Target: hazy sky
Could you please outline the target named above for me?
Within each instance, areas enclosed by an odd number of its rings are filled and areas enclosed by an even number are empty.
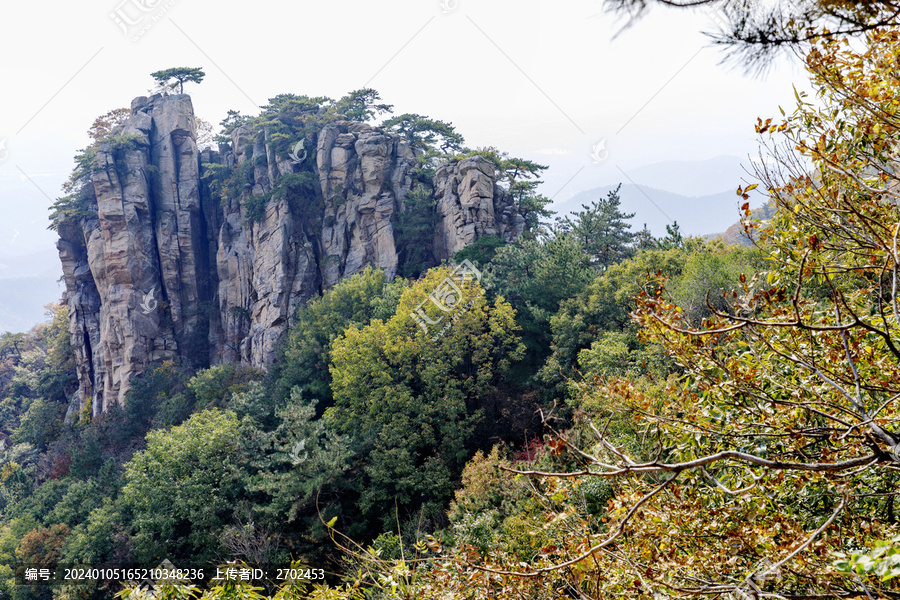
[[[0,10],[3,29],[0,106],[0,210],[0,252],[21,252],[52,244],[55,236],[46,231],[46,208],[71,169],[74,152],[88,143],[86,131],[96,116],[146,93],[153,84],[149,72],[173,66],[202,67],[208,75],[202,84],[186,86],[199,116],[217,125],[229,108],[252,114],[273,95],[286,92],[337,97],[360,87],[374,87],[398,112],[415,112],[454,123],[470,147],[489,145],[550,166],[543,192],[561,199],[603,183],[622,180],[621,171],[664,160],[703,160],[723,154],[742,156],[756,152],[755,117],[775,115],[778,106],[793,107],[792,82],[805,87],[802,69],[785,61],[756,79],[718,64],[724,56],[699,32],[715,28],[715,15],[704,9],[693,12],[658,9],[628,30],[603,11],[600,0],[533,1],[436,0],[295,2],[207,0],[45,0],[34,2],[4,2]]]

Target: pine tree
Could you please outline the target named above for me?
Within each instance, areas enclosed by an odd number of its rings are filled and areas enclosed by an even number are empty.
[[[620,209],[621,202],[619,195],[621,184],[615,189],[610,191],[606,198],[601,198],[588,205],[582,205],[583,211],[576,212],[560,221],[559,230],[560,234],[574,236],[591,258],[591,264],[603,272],[610,266],[633,255],[633,242],[637,235],[630,231],[631,225],[626,221],[634,217],[634,213],[623,213]]]

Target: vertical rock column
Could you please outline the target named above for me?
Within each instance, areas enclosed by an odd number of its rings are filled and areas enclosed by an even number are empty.
[[[69,328],[70,340],[75,356],[76,373],[79,387],[70,405],[66,418],[72,420],[85,403],[93,400],[95,385],[94,365],[99,364],[100,354],[100,327],[99,318],[101,299],[91,272],[85,242],[85,232],[96,230],[99,226],[97,219],[91,219],[79,227],[70,222],[61,224],[58,231],[60,237],[57,244],[66,286],[65,301],[69,310]]]
[[[86,257],[99,298],[99,339],[92,346],[91,382],[82,380],[83,395],[93,393],[93,413],[98,415],[115,403],[122,404],[129,389],[132,377],[144,371],[153,360],[176,357],[177,348],[171,330],[164,325],[163,307],[159,304],[166,292],[161,280],[156,244],[155,217],[151,187],[156,170],[150,163],[153,122],[138,98],[133,105],[132,114],[122,132],[131,138],[124,144],[104,144],[97,153],[92,178],[98,218],[83,223]]]
[[[482,157],[475,156],[458,161],[451,161],[441,166],[436,173],[434,183],[438,222],[434,243],[436,258],[442,260],[452,258],[455,253],[472,244],[481,236],[490,235],[502,237],[508,241],[515,239],[524,231],[525,222],[502,189],[495,184],[493,163]]]
[[[397,273],[398,261],[393,225],[394,218],[411,185],[410,173],[415,163],[413,152],[394,135],[364,124],[343,121],[327,125],[319,135],[317,157],[320,182],[325,200],[325,208],[321,239],[323,256],[321,267],[324,287],[330,288],[342,278],[350,276],[370,265],[382,268],[390,279]]]
[[[181,351],[196,354],[187,358],[194,363],[202,363],[206,359],[208,318],[210,294],[204,283],[208,278],[207,241],[205,237],[205,217],[200,203],[199,160],[196,138],[196,124],[190,97],[183,94],[155,98],[151,105],[152,128],[150,134],[152,161],[158,172],[158,179],[155,186],[155,235],[164,295],[176,338],[181,347]]]
[[[100,414],[116,403],[123,404],[133,377],[143,372],[155,360],[175,359],[180,353],[177,341],[189,338],[188,333],[197,329],[201,316],[200,303],[206,295],[200,274],[206,269],[208,241],[200,239],[205,226],[199,200],[198,164],[193,110],[188,95],[140,97],[132,102],[132,112],[114,142],[101,145],[96,154],[91,193],[96,202],[96,216],[61,226],[58,246],[64,270],[70,316],[70,332],[78,363],[79,390],[77,399],[82,405],[90,400],[94,416]]]
[[[253,178],[246,182],[240,201],[230,201],[225,208],[223,221],[219,229],[216,262],[218,278],[218,309],[223,323],[220,356],[223,361],[240,361],[262,368],[275,359],[278,345],[296,308],[321,291],[315,242],[306,232],[317,227],[314,217],[302,206],[292,207],[292,203],[310,202],[310,198],[292,198],[286,189],[270,197],[260,218],[251,222],[246,210],[247,203],[255,196],[270,195],[279,178],[299,170],[299,166],[277,156],[267,141],[265,132],[257,137],[246,126],[233,131],[234,163],[243,165],[251,161]]]

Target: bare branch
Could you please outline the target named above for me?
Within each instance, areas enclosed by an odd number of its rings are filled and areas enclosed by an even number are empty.
[[[724,451],[690,461],[675,463],[664,463],[654,462],[624,466],[612,471],[601,472],[584,470],[576,472],[564,472],[522,471],[501,466],[502,470],[521,475],[548,477],[573,478],[585,476],[606,477],[617,477],[632,473],[672,472],[676,473],[727,460],[764,467],[770,469],[815,472],[838,472],[858,467],[871,461],[878,462],[887,461],[883,456],[875,454],[832,463],[804,463],[776,461],[737,451]]]
[[[603,541],[589,549],[580,556],[550,567],[546,567],[527,572],[505,571],[492,569],[466,562],[468,566],[482,571],[509,576],[530,577],[536,577],[545,573],[559,570],[578,563],[609,545],[622,535],[627,524],[639,508],[651,498],[674,482],[678,475],[677,473],[655,488],[649,493],[641,498],[629,511],[620,523],[615,532]]]

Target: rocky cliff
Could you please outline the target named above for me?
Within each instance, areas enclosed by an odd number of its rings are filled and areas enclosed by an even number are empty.
[[[124,400],[132,379],[155,361],[182,357],[197,365],[240,362],[263,368],[276,357],[277,345],[297,307],[325,289],[372,264],[394,278],[401,263],[396,226],[409,212],[417,150],[398,134],[360,122],[336,121],[325,124],[290,155],[275,150],[274,131],[260,125],[237,127],[218,151],[198,150],[196,124],[190,97],[184,94],[135,98],[130,115],[111,141],[97,147],[82,194],[85,210],[58,223],[58,248],[64,271],[72,343],[75,349],[80,388],[69,413],[89,406],[93,416]],[[495,180],[493,164],[481,157],[441,163],[428,185],[434,201],[426,216],[434,225],[433,239],[420,240],[434,265],[487,234],[513,239],[522,233],[525,222]]]

